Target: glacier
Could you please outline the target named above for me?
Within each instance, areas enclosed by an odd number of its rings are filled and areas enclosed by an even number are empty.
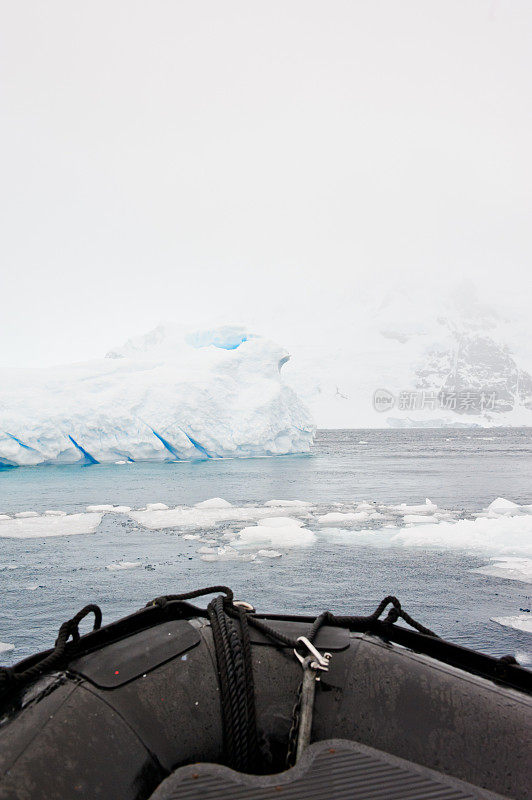
[[[280,370],[290,357],[285,349],[268,339],[251,333],[243,326],[233,325],[198,331],[175,325],[162,325],[145,335],[130,340],[121,347],[110,351],[105,358],[51,368],[3,369],[0,373],[0,467],[52,464],[83,464],[193,460],[284,455],[309,452],[316,430],[308,410],[294,390],[284,382]]]

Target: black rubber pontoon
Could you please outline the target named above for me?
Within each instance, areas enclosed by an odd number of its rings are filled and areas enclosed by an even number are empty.
[[[212,601],[207,612],[181,599],[161,599],[133,615],[112,624],[78,636],[79,615],[62,627],[54,650],[38,654],[1,673],[3,683],[0,701],[0,799],[8,800],[57,800],[107,798],[114,800],[173,800],[179,798],[301,798],[438,798],[442,800],[500,797],[530,799],[531,674],[517,664],[485,656],[395,623],[399,617],[427,632],[397,606],[387,618],[322,616],[318,619],[248,614],[228,595]],[[302,635],[311,637],[318,652],[331,654],[329,669],[323,672],[316,692],[312,718],[312,743],[293,768],[286,770],[285,759],[294,726],[294,708],[303,671],[292,645]]]

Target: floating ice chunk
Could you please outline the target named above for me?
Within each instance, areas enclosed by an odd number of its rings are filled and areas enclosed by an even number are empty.
[[[14,645],[9,643],[0,642],[0,653],[7,652],[11,651],[15,649]]]
[[[316,539],[315,534],[307,529],[292,524],[282,527],[269,527],[261,525],[247,527],[240,531],[238,540],[234,546],[260,545],[265,544],[275,547],[283,547],[306,546],[314,543]]]
[[[498,497],[488,506],[487,511],[492,513],[499,514],[509,515],[510,514],[520,513],[520,507],[517,503],[513,502],[501,497]]]
[[[102,518],[102,513],[78,513],[59,517],[44,516],[40,517],[19,519],[12,519],[0,522],[0,538],[35,538],[86,534],[94,532],[101,522]]]
[[[188,540],[196,540],[200,538],[199,535],[200,534],[186,534],[181,538]]]
[[[459,520],[455,522],[443,522],[423,525],[401,530],[392,538],[392,542],[410,546],[431,547],[486,551],[492,554],[509,554],[532,558],[532,516],[520,516],[500,517],[496,519]]]
[[[168,505],[158,502],[160,503],[150,503],[146,504],[146,510],[149,511],[160,511],[169,509]]]
[[[232,504],[225,500],[219,497],[215,497],[195,504],[195,508],[214,509],[228,508],[232,507]]]
[[[358,503],[357,502],[356,507],[358,511],[364,511],[362,510],[370,511],[375,509],[375,504],[370,503],[366,501],[362,501]]]
[[[528,666],[532,664],[532,654],[527,652],[521,651],[516,651],[515,657],[519,664],[524,666]]]
[[[196,552],[200,554],[216,554],[217,550],[211,547],[205,546],[200,548],[199,548]]]
[[[532,612],[520,615],[507,617],[491,617],[490,620],[502,626],[510,627],[516,630],[532,634]]]
[[[276,528],[292,526],[295,527],[304,527],[304,522],[297,519],[293,519],[289,517],[272,517],[261,520],[260,525],[262,526]]]
[[[66,516],[66,512],[61,510],[51,509],[44,511],[45,516],[61,517]]]
[[[139,561],[133,562],[123,561],[118,562],[110,564],[106,566],[106,569],[113,571],[125,570],[137,568],[142,566],[142,563]]]
[[[305,507],[311,504],[307,502],[299,500],[269,500],[263,504],[267,507],[277,507],[281,508],[298,507]]]
[[[369,519],[370,515],[368,512],[364,511],[358,512],[330,512],[320,516],[316,519],[318,523],[327,525],[339,524],[346,524],[352,522],[360,522]]]
[[[229,546],[223,546],[213,550],[209,548],[203,548],[196,552],[203,553],[201,560],[209,562],[237,560],[241,558],[241,557],[237,550]]]
[[[38,589],[40,585],[36,584],[29,584],[24,587],[24,588],[29,591],[34,591]]]
[[[116,463],[114,464],[119,465],[124,465],[128,463],[126,460],[119,460],[114,462]]]
[[[405,514],[403,519],[404,519],[405,524],[436,524],[435,519],[427,515],[419,514]]]
[[[358,444],[363,445],[367,445],[368,443],[368,441],[364,440],[360,440],[358,443]]]
[[[401,514],[433,514],[437,509],[437,505],[432,503],[427,497],[424,504],[414,505],[410,505],[403,503],[402,504],[389,507],[394,511]]]
[[[220,560],[235,560],[240,559],[240,555],[238,551],[234,548],[230,546],[222,546],[217,548],[217,555]]]
[[[489,576],[521,581],[527,583],[532,583],[532,559],[515,557],[496,557],[489,560],[493,563],[473,570],[471,571]]]
[[[129,506],[122,506],[118,505],[113,507],[112,510],[113,513],[122,514],[130,513],[131,509]]]
[[[0,514],[0,521],[4,520],[8,520],[12,518],[9,515],[5,514]]]
[[[25,511],[21,512],[15,513],[15,518],[20,518],[20,519],[37,517],[39,516],[37,512],[33,511]]]
[[[219,523],[229,521],[252,521],[261,519],[266,517],[275,516],[276,512],[273,508],[251,506],[233,507],[226,508],[210,508],[180,507],[172,509],[158,511],[154,510],[142,510],[130,512],[131,518],[142,526],[151,530],[180,527],[195,528],[208,528]]]
[[[273,550],[262,549],[257,552],[257,556],[261,556],[265,558],[277,558],[282,556],[282,553],[278,551],[274,550]]]
[[[113,511],[113,505],[109,504],[101,504],[99,505],[90,505],[86,507],[86,512],[94,512],[103,513]]]

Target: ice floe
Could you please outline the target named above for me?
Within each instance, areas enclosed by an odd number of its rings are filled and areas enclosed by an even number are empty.
[[[477,568],[471,571],[493,577],[497,577],[529,583],[532,583],[532,559],[515,557],[495,557],[489,560],[491,563],[483,567]]]
[[[238,551],[230,546],[222,546],[215,549],[203,548],[197,552],[202,552],[201,560],[209,562],[218,561],[243,560],[238,552]]]
[[[323,515],[317,516],[317,522],[323,525],[345,524],[353,522],[361,522],[369,519],[370,515],[367,511],[359,511],[355,512],[329,512]]]
[[[392,542],[413,547],[435,547],[486,551],[496,554],[512,553],[513,554],[532,557],[532,516],[522,516],[502,517],[498,519],[480,518],[473,520],[462,519],[455,522],[442,522],[401,529],[392,537]]]
[[[55,509],[49,509],[44,512],[45,517],[46,516],[61,517],[66,516],[66,512],[61,510]]]
[[[8,643],[0,642],[0,653],[8,652],[14,650],[15,648],[13,644]]]
[[[274,528],[299,527],[304,527],[304,522],[300,520],[287,517],[272,517],[261,520],[260,525],[262,526]]]
[[[142,566],[142,562],[138,561],[134,562],[122,561],[106,565],[106,569],[113,571],[127,570],[137,568]]]
[[[195,508],[206,509],[214,509],[229,508],[233,505],[224,499],[217,497],[214,498],[208,499],[195,504]]]
[[[237,507],[233,506],[210,508],[200,508],[183,506],[172,509],[162,510],[148,510],[131,511],[130,516],[134,521],[151,530],[180,527],[197,528],[208,528],[224,522],[235,521],[252,521],[272,516],[279,512],[273,507],[245,506]],[[293,509],[297,513],[298,507]]]
[[[528,633],[532,633],[532,613],[528,613],[520,615],[505,617],[491,617],[490,620],[502,626],[511,628]]]
[[[93,533],[102,521],[102,513],[78,513],[64,516],[47,516],[10,519],[0,521],[0,538],[31,538],[64,536]]]
[[[437,505],[433,503],[427,498],[425,504],[411,505],[404,503],[390,507],[391,510],[404,515],[410,515],[414,514],[418,515],[425,514],[433,514],[437,509]]]
[[[493,512],[499,514],[515,513],[515,511],[520,509],[520,506],[514,502],[501,497],[499,497],[492,501],[487,508],[488,511]]]
[[[21,512],[15,513],[15,518],[19,518],[21,519],[37,517],[39,516],[37,512],[33,511],[25,511]]]
[[[264,503],[265,507],[291,508],[289,507],[298,508],[303,508],[312,504],[306,501],[296,500],[280,500],[272,499]]]
[[[427,524],[435,524],[434,518],[428,515],[420,514],[405,514],[403,519],[406,525]]]
[[[259,545],[268,545],[274,548],[288,548],[312,545],[316,540],[316,534],[298,524],[293,524],[294,520],[290,520],[290,524],[275,526],[262,524],[262,522],[255,526],[246,527],[241,530],[235,543],[236,547]]]
[[[519,664],[524,666],[528,666],[532,664],[532,654],[527,652],[521,651],[516,651],[515,657]]]

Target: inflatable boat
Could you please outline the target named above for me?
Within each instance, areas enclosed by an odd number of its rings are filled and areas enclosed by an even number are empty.
[[[96,800],[192,800],[343,799],[378,800],[457,800],[477,798],[530,798],[532,675],[510,656],[499,660],[447,642],[409,616],[395,597],[385,598],[369,616],[337,616],[327,611],[316,618],[260,614],[223,586],[157,598],[135,614],[103,627],[99,606],[89,605],[61,626],[54,647],[0,671],[0,799],[5,800]],[[94,620],[94,630],[80,636],[79,624],[86,617]],[[215,595],[207,607],[190,602],[209,593]]]

